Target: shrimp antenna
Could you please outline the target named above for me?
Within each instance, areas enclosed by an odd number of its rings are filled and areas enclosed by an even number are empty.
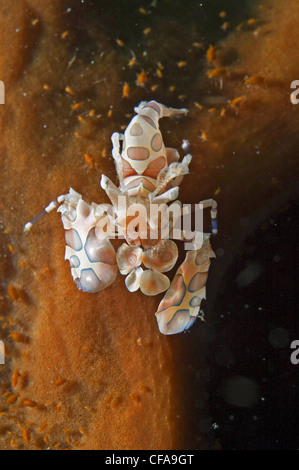
[[[41,212],[30,221],[24,225],[24,232],[29,232],[33,225],[37,222],[44,216],[48,214],[50,212],[57,207],[58,207],[59,203],[58,201],[53,201],[45,208],[44,208],[42,212]]]

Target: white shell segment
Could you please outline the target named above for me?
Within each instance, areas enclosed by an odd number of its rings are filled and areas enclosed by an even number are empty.
[[[138,290],[140,286],[140,281],[143,270],[141,267],[136,267],[138,268],[135,268],[129,273],[125,279],[125,283],[127,288],[130,292],[134,292]]]
[[[136,246],[130,246],[125,243],[123,243],[119,248],[117,252],[117,256],[116,257],[118,266],[121,274],[125,275],[131,272],[135,268],[141,265],[143,253],[141,248]]]
[[[85,269],[81,270],[81,273],[80,278],[76,278],[75,281],[78,288],[84,292],[93,293],[94,293],[104,289],[103,284],[95,273],[93,269],[89,268],[90,269]]]
[[[65,231],[65,240],[67,245],[72,248],[76,251],[80,251],[82,248],[83,247],[82,242],[80,236],[76,230],[74,229],[69,229]]]
[[[210,263],[210,259],[216,256],[211,248],[209,239],[206,239],[200,249],[187,252],[185,260],[179,268],[168,290],[159,305],[156,315],[160,332],[166,335],[177,334],[189,328],[193,323],[198,315],[201,302],[205,297],[206,292],[205,287],[207,280]]]
[[[71,255],[73,256],[70,256],[69,260],[71,268],[78,268],[80,266],[80,262],[79,258],[75,255]]]
[[[170,271],[174,266],[177,260],[178,256],[178,249],[176,243],[170,240],[162,240],[154,246],[144,251],[143,258],[143,262],[146,267],[156,270],[162,273]]]
[[[143,271],[141,275],[140,282],[140,288],[143,294],[150,296],[156,295],[167,290],[170,284],[169,278],[165,275],[151,269]]]
[[[66,197],[60,209],[63,225],[66,230],[65,235],[66,242],[65,255],[65,259],[69,260],[71,268],[71,273],[79,289],[88,292],[92,293],[100,291],[104,289],[114,282],[117,274],[116,255],[113,247],[108,238],[102,239],[97,238],[95,227],[97,220],[95,216],[95,205],[90,205],[80,198],[68,200]]]
[[[123,135],[114,133],[112,137],[113,149],[112,153],[115,160],[118,174],[121,184],[127,190],[130,195],[139,195],[146,197],[155,190],[158,175],[162,169],[167,168],[168,164],[169,153],[165,147],[159,127],[159,119],[165,117],[169,117],[173,115],[186,113],[187,109],[179,109],[169,108],[155,101],[143,102],[135,109],[136,114],[128,125]],[[178,153],[173,149],[172,161],[180,159]],[[120,152],[119,146],[122,139],[122,148]]]

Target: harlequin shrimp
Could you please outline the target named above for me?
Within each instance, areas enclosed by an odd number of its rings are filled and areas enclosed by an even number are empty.
[[[191,247],[171,283],[166,273],[173,269],[178,259],[179,252],[173,237],[162,237],[165,220],[158,217],[156,211],[151,211],[161,206],[171,209],[174,204],[179,209],[168,224],[171,229],[175,229],[177,221],[184,211],[178,197],[180,184],[184,176],[189,173],[189,165],[192,158],[187,141],[182,146],[186,153],[181,162],[179,153],[176,149],[165,147],[159,127],[159,119],[188,113],[188,109],[176,109],[165,106],[155,101],[142,102],[134,109],[136,113],[123,134],[115,132],[112,136],[112,156],[114,160],[119,183],[119,188],[106,176],[102,175],[101,184],[112,204],[88,204],[81,195],[71,188],[67,194],[60,196],[49,204],[39,215],[25,225],[25,231],[29,230],[35,222],[55,208],[60,212],[65,233],[65,259],[69,260],[72,276],[79,289],[85,292],[93,293],[101,291],[113,283],[118,271],[125,276],[125,284],[130,293],[140,289],[143,294],[151,296],[166,292],[157,309],[156,316],[160,332],[167,335],[179,333],[190,328],[199,314],[201,300],[205,298],[206,293],[205,289],[211,258],[215,257],[209,241],[210,234],[204,234],[200,246],[195,241],[197,234],[193,236]],[[211,207],[212,232],[217,234],[217,204],[212,198],[200,202],[202,208]],[[111,238],[122,238],[126,241],[115,251],[111,242]],[[187,231],[181,229],[175,239],[186,240]],[[134,217],[138,205],[139,217]]]

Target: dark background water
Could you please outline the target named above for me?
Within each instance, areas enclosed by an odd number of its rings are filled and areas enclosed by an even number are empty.
[[[211,416],[216,425],[216,433],[224,449],[298,449],[298,365],[292,365],[290,358],[291,352],[290,343],[299,338],[298,331],[298,215],[299,203],[294,201],[282,209],[281,213],[272,217],[247,240],[228,270],[212,316],[213,339],[210,344],[211,351],[209,395]]]

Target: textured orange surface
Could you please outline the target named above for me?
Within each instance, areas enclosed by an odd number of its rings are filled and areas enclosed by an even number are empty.
[[[154,315],[160,298],[146,298],[140,293],[131,294],[124,288],[124,278],[119,274],[114,285],[101,293],[89,295],[79,292],[72,280],[68,265],[64,260],[64,235],[59,217],[52,214],[38,223],[28,235],[23,235],[23,225],[59,194],[66,192],[70,186],[98,204],[107,200],[99,186],[100,174],[115,175],[110,155],[110,135],[128,122],[127,114],[145,96],[173,105],[171,96],[149,89],[156,82],[150,76],[144,90],[132,84],[129,102],[122,99],[122,66],[128,63],[131,56],[114,38],[91,21],[87,36],[77,24],[66,21],[65,9],[73,2],[0,0],[0,79],[6,83],[6,105],[0,107],[1,223],[0,239],[1,245],[1,326],[10,357],[1,369],[0,448],[163,449],[205,447],[209,446],[190,424],[197,398],[205,401],[204,380],[206,372],[205,343],[192,343],[192,333],[169,339],[159,334]],[[299,78],[296,44],[298,37],[296,0],[288,0],[281,7],[278,2],[268,2],[272,8],[261,8],[257,13],[263,20],[252,30],[234,33],[216,48],[216,67],[227,67],[228,73],[223,77],[223,91],[219,90],[219,78],[207,78],[208,64],[200,74],[184,105],[190,108],[190,116],[180,125],[167,123],[175,140],[166,144],[177,147],[183,138],[189,138],[194,156],[190,176],[186,177],[181,189],[181,201],[194,202],[215,194],[219,204],[219,221],[222,234],[214,244],[224,248],[224,257],[218,261],[207,290],[212,303],[222,276],[237,247],[251,230],[294,193],[298,120],[298,109],[289,103],[290,81]],[[83,42],[100,44],[104,54],[96,54],[92,66],[74,50]],[[266,79],[262,86],[246,86],[243,81],[245,75],[261,75]],[[223,105],[204,104],[207,97],[216,94],[226,97]],[[227,102],[241,96],[247,97],[237,110]],[[201,112],[194,104],[194,95],[201,96],[204,107]]]

